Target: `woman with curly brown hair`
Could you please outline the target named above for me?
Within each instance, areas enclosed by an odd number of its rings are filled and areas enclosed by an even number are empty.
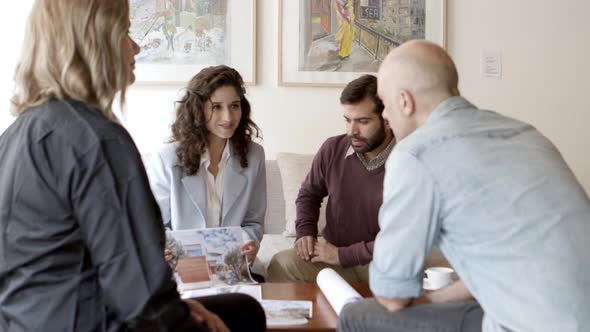
[[[172,126],[172,137],[170,142],[162,147],[151,159],[148,171],[152,190],[162,211],[163,222],[174,230],[198,228],[240,226],[246,240],[241,249],[251,263],[254,259],[263,233],[263,223],[266,207],[265,153],[262,147],[252,141],[252,137],[259,137],[259,129],[250,117],[251,107],[246,97],[243,79],[237,71],[229,67],[222,65],[203,69],[191,79],[176,109],[176,119]]]

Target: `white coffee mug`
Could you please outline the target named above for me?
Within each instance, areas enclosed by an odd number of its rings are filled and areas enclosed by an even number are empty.
[[[450,268],[444,267],[431,267],[424,272],[426,273],[429,287],[429,289],[433,290],[442,288],[454,282],[452,278],[454,270]]]

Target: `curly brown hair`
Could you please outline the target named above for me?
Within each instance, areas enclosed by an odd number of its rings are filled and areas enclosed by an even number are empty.
[[[247,157],[249,144],[253,137],[261,137],[259,127],[250,119],[251,107],[245,95],[246,91],[242,77],[234,68],[223,65],[206,68],[202,70],[191,79],[181,100],[177,101],[176,118],[172,126],[172,136],[170,142],[178,142],[176,153],[178,160],[178,165],[184,168],[189,175],[197,174],[200,164],[201,156],[207,148],[209,131],[206,127],[205,110],[206,104],[210,99],[211,95],[220,87],[229,86],[233,87],[239,96],[242,115],[239,123],[230,141],[240,160],[241,167],[245,168],[249,165]]]

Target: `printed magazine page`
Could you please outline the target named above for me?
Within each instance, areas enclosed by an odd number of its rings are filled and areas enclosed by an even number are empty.
[[[179,291],[200,288],[211,287],[212,282],[203,245],[202,246],[200,238],[193,236],[189,233],[171,232],[166,232],[166,247],[171,251],[172,259],[169,263],[173,269],[176,282],[177,282]]]
[[[249,263],[244,255],[242,255],[240,247],[244,242],[241,227],[220,227],[216,228],[197,229],[193,231],[198,234],[204,246],[213,280],[216,285],[255,284],[256,283],[251,276],[249,268]]]
[[[298,325],[306,324],[310,318],[312,318],[312,301],[296,301],[274,300],[261,300],[260,302],[265,312],[267,321],[267,326]]]
[[[241,253],[240,247],[243,242],[241,227],[222,227],[220,228],[196,229],[176,231],[167,231],[167,247],[172,253],[172,259],[169,263],[174,270],[179,290],[183,298],[202,296],[232,292],[246,293],[260,300],[261,287],[251,278],[248,261]],[[234,287],[249,285],[253,287]],[[205,273],[209,279],[205,282]],[[216,290],[208,290],[209,286]],[[184,294],[190,289],[190,294]]]

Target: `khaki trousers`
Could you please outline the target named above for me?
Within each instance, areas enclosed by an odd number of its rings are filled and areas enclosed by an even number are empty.
[[[368,264],[363,266],[357,266],[349,268],[343,268],[339,266],[322,263],[313,263],[302,259],[296,254],[294,249],[289,249],[280,252],[274,255],[269,265],[267,279],[268,282],[315,282],[318,273],[324,268],[328,267],[333,269],[348,282],[369,282],[368,271]]]
[[[313,263],[302,259],[296,254],[294,249],[289,249],[280,252],[274,255],[269,265],[267,279],[268,282],[315,282],[318,273],[324,268],[329,267],[333,269],[348,282],[369,282],[368,269],[369,265],[358,266],[349,268],[344,268],[337,266],[324,263]],[[424,268],[439,266],[451,267],[447,260],[440,251],[435,247],[432,248],[424,263]]]

